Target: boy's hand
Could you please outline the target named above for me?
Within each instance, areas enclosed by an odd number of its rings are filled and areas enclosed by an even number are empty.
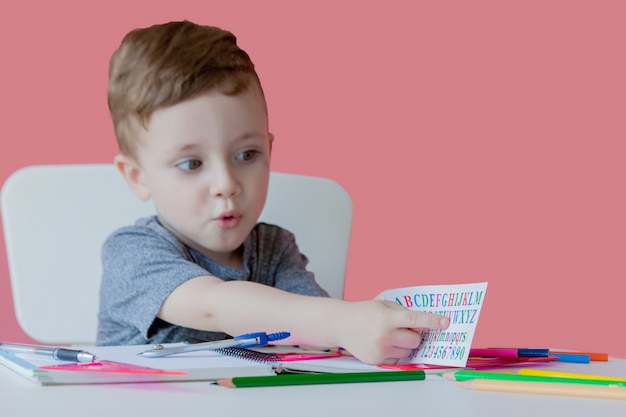
[[[394,302],[377,299],[371,301],[344,303],[345,311],[339,316],[341,321],[339,325],[339,344],[363,362],[371,364],[395,364],[400,359],[408,357],[413,349],[421,343],[422,331],[429,329],[446,329],[449,325],[449,319],[444,316],[410,310]]]

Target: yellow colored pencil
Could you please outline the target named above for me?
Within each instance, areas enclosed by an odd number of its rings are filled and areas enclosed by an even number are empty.
[[[626,382],[626,378],[622,378],[606,376],[593,375],[574,373],[551,371],[536,369],[524,368],[519,370],[519,375],[536,376],[548,377],[565,378],[583,379],[592,380],[597,380],[617,382]]]
[[[461,386],[475,390],[484,391],[532,394],[568,396],[626,400],[626,388],[621,387],[584,385],[557,383],[529,382],[502,380],[475,379],[456,383]]]

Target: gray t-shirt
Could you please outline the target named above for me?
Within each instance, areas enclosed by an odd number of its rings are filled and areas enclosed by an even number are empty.
[[[235,280],[256,282],[294,293],[315,296],[329,296],[316,282],[313,273],[306,270],[307,258],[299,251],[292,233],[277,226],[261,223],[257,224],[243,243],[243,270],[223,266],[182,243],[160,224],[159,219],[155,217],[140,219],[135,225],[119,229],[106,240],[102,252],[103,274],[100,292],[100,305],[97,344],[104,345],[142,344],[186,341],[195,342],[224,339],[229,336],[223,333],[198,330],[174,325],[156,317],[164,301],[177,286],[195,277],[209,275],[218,277],[226,281]]]

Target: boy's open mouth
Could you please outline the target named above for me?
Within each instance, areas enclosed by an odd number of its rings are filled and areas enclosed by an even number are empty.
[[[241,215],[230,214],[225,214],[218,217],[215,221],[218,226],[223,229],[230,229],[236,227],[240,223]]]

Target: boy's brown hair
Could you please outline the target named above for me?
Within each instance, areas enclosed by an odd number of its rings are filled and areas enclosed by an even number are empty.
[[[129,32],[111,58],[109,69],[108,103],[120,152],[130,156],[135,156],[135,145],[132,140],[133,130],[140,126],[146,127],[153,112],[159,108],[176,104],[214,89],[228,95],[235,95],[245,90],[252,80],[261,88],[260,82],[249,55],[237,46],[236,38],[232,33],[215,27],[198,25],[188,21],[167,23]]]

